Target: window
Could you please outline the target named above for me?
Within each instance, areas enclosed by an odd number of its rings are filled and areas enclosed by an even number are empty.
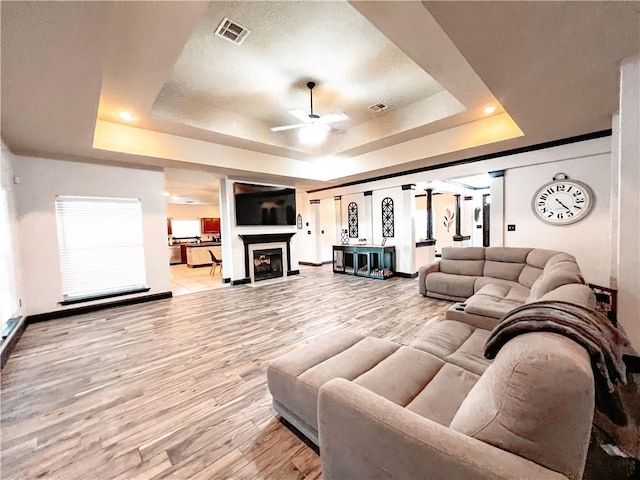
[[[147,290],[146,285],[141,203],[139,199],[100,198],[88,197],[57,197],[56,203],[59,249],[62,276],[63,304],[109,296]]]
[[[11,226],[7,193],[5,190],[0,190],[0,231],[4,233],[0,237],[0,310],[1,330],[3,338],[7,332],[8,334],[7,322],[17,311],[15,286],[14,257],[12,246]]]
[[[174,238],[179,238],[200,237],[200,221],[197,219],[172,219],[172,234]]]
[[[348,203],[348,220],[349,238],[358,238],[358,205],[354,202]]]

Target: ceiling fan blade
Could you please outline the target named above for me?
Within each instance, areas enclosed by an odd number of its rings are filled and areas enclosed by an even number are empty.
[[[325,115],[319,118],[316,123],[326,124],[338,122],[347,120],[349,118],[348,115],[343,112],[342,112],[331,114]]]
[[[304,110],[291,110],[287,112],[299,120],[304,122],[307,123],[311,120],[308,113],[303,111]]]
[[[289,130],[302,127],[307,125],[307,123],[300,123],[302,124],[297,124],[289,125],[285,126],[273,127],[270,129],[272,132],[276,132]]]

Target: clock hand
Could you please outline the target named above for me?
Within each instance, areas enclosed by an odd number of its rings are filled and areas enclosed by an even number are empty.
[[[556,198],[555,200],[563,207],[568,210],[570,210],[567,206],[563,204],[560,200]]]

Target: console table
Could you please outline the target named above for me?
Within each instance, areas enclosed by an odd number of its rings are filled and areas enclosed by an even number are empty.
[[[395,247],[391,246],[359,245],[333,245],[333,269],[334,273],[352,274],[355,275],[381,279],[386,279],[394,276],[395,266]]]

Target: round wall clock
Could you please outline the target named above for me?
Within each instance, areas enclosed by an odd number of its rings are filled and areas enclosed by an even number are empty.
[[[573,180],[569,180],[567,176],[563,173],[559,173],[554,176],[554,180],[544,185],[537,190],[532,199],[532,210],[540,219],[548,223],[556,225],[565,225],[577,222],[585,217],[589,212],[593,205],[595,199],[593,193],[589,187],[583,183]]]

